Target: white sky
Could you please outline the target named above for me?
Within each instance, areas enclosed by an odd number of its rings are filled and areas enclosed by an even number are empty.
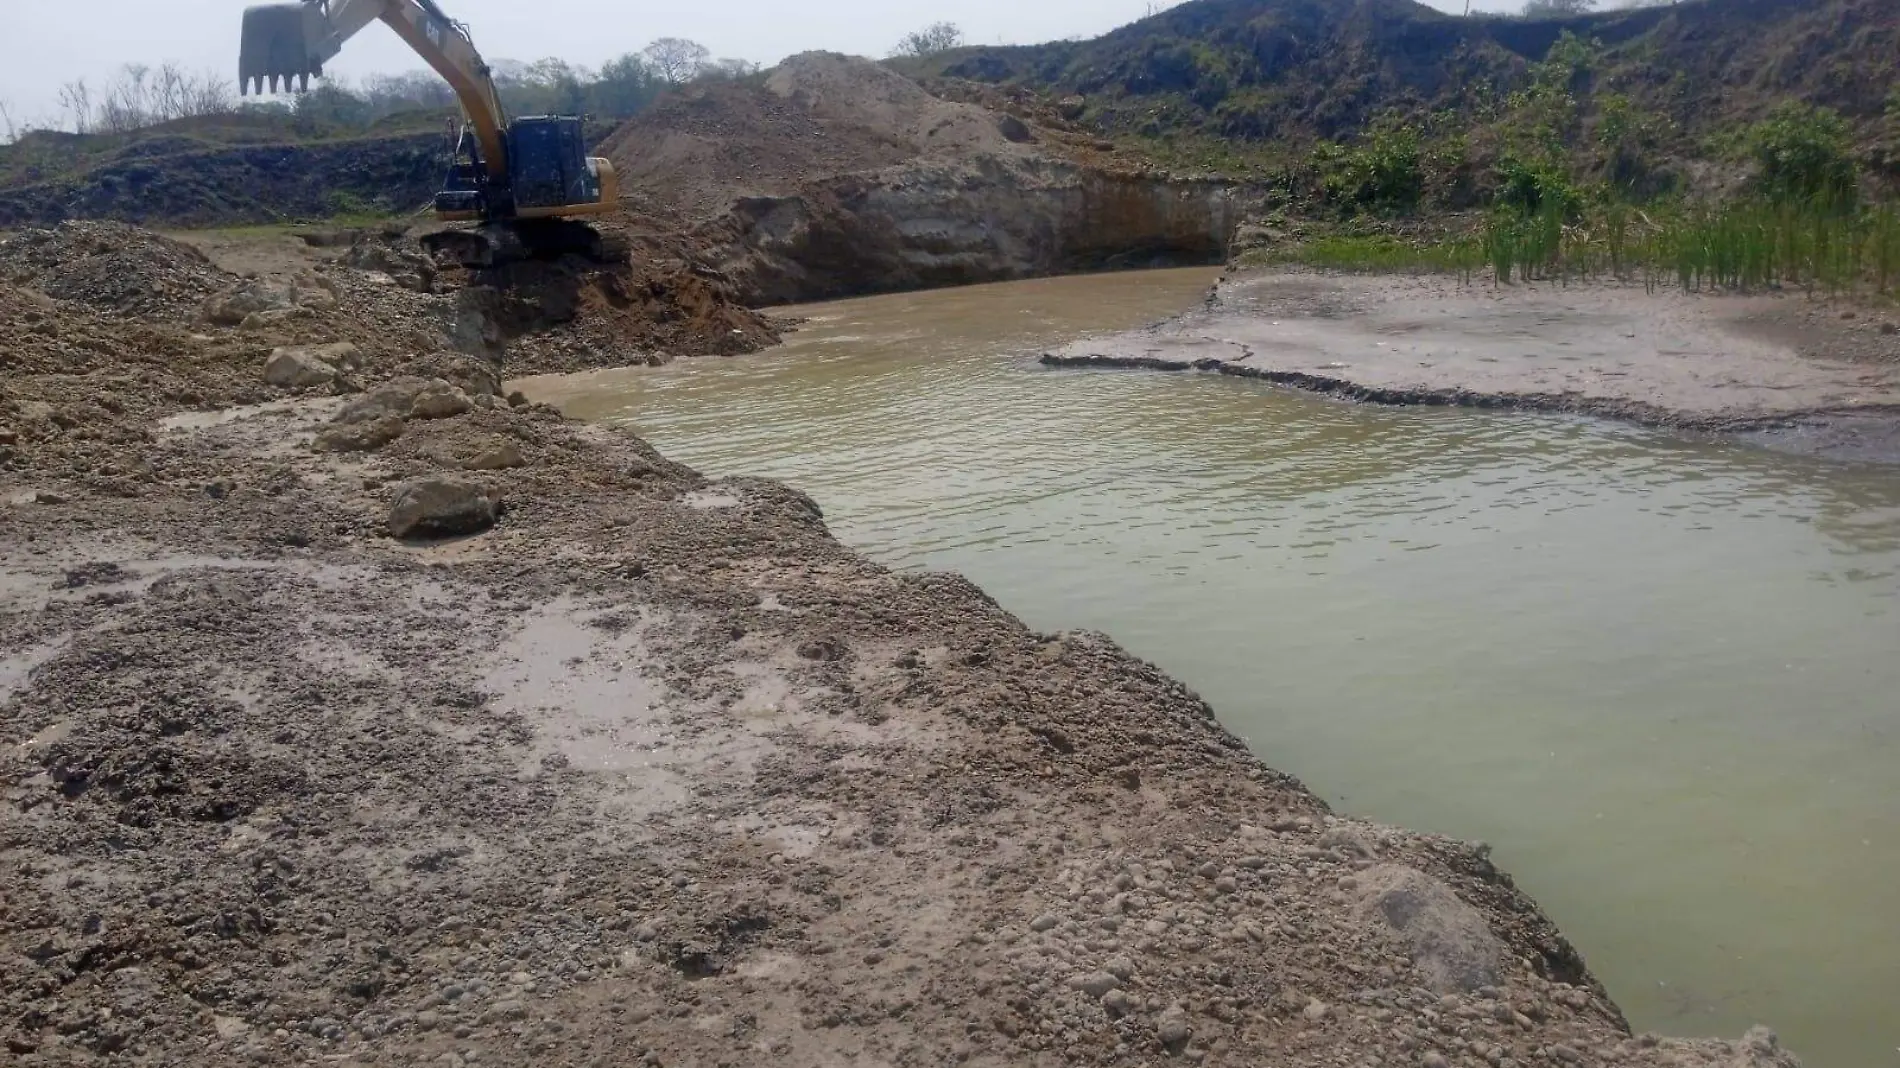
[[[1143,16],[1151,0],[603,0],[439,0],[451,15],[469,24],[477,44],[489,58],[531,61],[553,55],[590,67],[662,36],[688,37],[707,45],[716,56],[744,58],[769,65],[795,52],[822,49],[881,57],[905,33],[941,19],[959,23],[971,44],[1027,44],[1073,36],[1094,36]],[[18,122],[57,122],[57,86],[81,76],[97,83],[126,63],[175,61],[191,69],[227,72],[235,85],[240,15],[249,0],[0,0],[7,19],[0,35],[0,101]],[[354,39],[331,69],[350,77],[415,70],[423,65],[385,28],[377,24]],[[1476,0],[1477,9],[1518,8],[1522,0]],[[1435,8],[1460,11],[1464,0],[1428,0]]]

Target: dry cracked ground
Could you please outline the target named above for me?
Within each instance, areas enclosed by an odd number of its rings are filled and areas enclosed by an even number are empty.
[[[196,325],[183,353],[229,353],[188,401],[88,406],[119,362],[61,369],[56,345],[0,382],[0,628],[0,1035],[9,1065],[783,1065],[1793,1066],[1766,1030],[1732,1043],[1632,1036],[1573,948],[1478,847],[1344,818],[1248,752],[1195,694],[1097,634],[1034,634],[963,579],[878,568],[831,539],[814,502],[763,480],[707,481],[623,433],[565,422],[553,409],[498,397],[492,368],[376,347],[299,353],[307,387],[264,386],[268,347],[241,344],[241,327]],[[56,334],[144,344],[148,323],[44,296],[12,341]]]

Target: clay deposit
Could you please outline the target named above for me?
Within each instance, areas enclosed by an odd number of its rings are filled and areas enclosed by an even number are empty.
[[[1194,370],[1260,379],[1355,400],[1391,404],[1446,405],[1591,414],[1686,430],[1740,434],[1767,444],[1841,458],[1900,460],[1900,316],[1793,294],[1711,295],[1610,284],[1488,286],[1442,276],[1372,276],[1275,270],[1243,272],[1226,277],[1200,310],[1141,331],[1079,342],[1042,357],[1048,366]]]
[[[545,338],[602,326],[587,316],[513,340],[501,360],[443,351],[460,299],[452,280],[408,288],[379,268],[302,259],[251,279],[206,274],[202,302],[178,298],[169,318],[121,318],[117,286],[32,288],[87,257],[86,230],[36,238],[0,309],[0,1038],[12,1063],[1793,1066],[1758,1029],[1735,1043],[1631,1034],[1561,932],[1489,861],[1485,848],[1366,823],[1332,811],[1221,727],[1216,710],[1100,634],[1035,634],[967,582],[949,574],[891,574],[836,543],[817,505],[794,489],[746,479],[710,482],[631,437],[498,394],[500,374],[533,366]],[[117,233],[155,288],[222,269],[136,231]],[[730,328],[665,304],[701,332]]]

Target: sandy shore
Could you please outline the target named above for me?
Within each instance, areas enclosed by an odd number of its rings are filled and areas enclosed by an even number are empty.
[[[624,434],[566,422],[553,409],[501,397],[494,370],[445,353],[421,358],[367,327],[347,372],[293,360],[304,387],[262,385],[269,345],[231,325],[151,325],[196,303],[129,313],[89,288],[96,273],[0,307],[4,337],[29,356],[0,386],[0,1035],[8,1064],[1065,1065],[1792,1066],[1764,1030],[1733,1043],[1635,1037],[1567,940],[1478,846],[1345,818],[1251,754],[1194,693],[1096,634],[1035,634],[960,577],[887,572],[833,540],[812,500],[767,481],[709,481]],[[287,330],[388,320],[424,337],[452,320],[453,305],[326,264]],[[197,270],[211,292],[234,283],[162,247],[154,279]],[[137,363],[159,341],[176,354]]]
[[[1712,296],[1604,284],[1491,286],[1438,276],[1378,276],[1265,270],[1237,272],[1222,281],[1203,309],[1144,330],[1078,342],[1043,357],[1046,364],[1205,371],[1258,378],[1358,400],[1393,404],[1456,405],[1593,414],[1661,426],[1739,434],[1779,447],[1842,458],[1900,460],[1900,314],[1834,305],[1796,295]]]

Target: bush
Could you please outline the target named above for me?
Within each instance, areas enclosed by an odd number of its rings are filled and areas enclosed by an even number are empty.
[[[1416,127],[1387,117],[1375,123],[1359,146],[1349,147],[1328,143],[1316,148],[1312,163],[1318,172],[1325,197],[1329,201],[1355,211],[1370,210],[1388,214],[1400,214],[1412,211],[1420,200],[1424,184],[1419,135]]]
[[[1553,213],[1560,218],[1574,215],[1582,206],[1582,197],[1562,163],[1554,159],[1505,155],[1498,162],[1498,189],[1494,200],[1500,206],[1513,209],[1525,215],[1544,215]]]
[[[1757,180],[1764,195],[1776,202],[1817,202],[1840,208],[1852,207],[1855,199],[1857,171],[1851,155],[1851,132],[1845,120],[1829,109],[1812,107],[1789,100],[1778,106],[1765,120],[1749,128],[1746,135],[1746,147],[1758,166]]]
[[[1528,0],[1522,10],[1522,17],[1526,19],[1539,19],[1577,16],[1588,13],[1595,7],[1595,0]]]

